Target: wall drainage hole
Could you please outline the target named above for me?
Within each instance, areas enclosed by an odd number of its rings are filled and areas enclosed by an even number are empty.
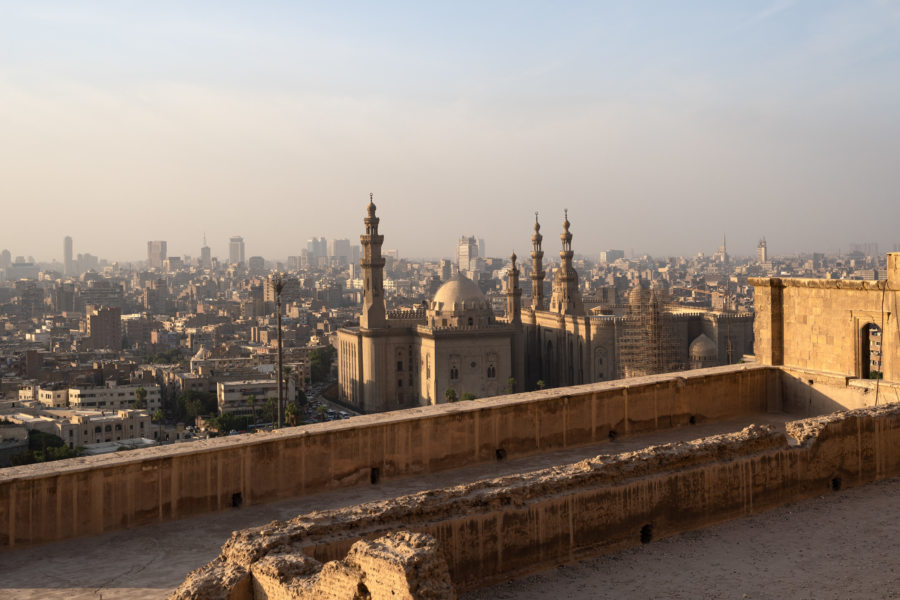
[[[242,495],[239,491],[238,493],[233,493],[232,496],[232,507],[239,508],[242,504],[243,500],[242,499]]]
[[[503,460],[507,457],[507,453],[505,449],[501,448],[497,448],[495,452],[496,458],[499,461]]]
[[[610,430],[608,434],[608,437],[610,441],[615,441],[618,435],[616,431],[614,430]]]
[[[380,479],[380,470],[376,467],[372,467],[370,470],[370,484],[377,484]]]
[[[697,421],[696,416],[692,415],[691,415],[689,419],[689,424],[692,425],[696,425]]]
[[[653,524],[646,524],[641,528],[640,533],[640,540],[642,544],[647,544],[651,542],[653,537]]]
[[[831,480],[831,489],[836,492],[841,490],[842,486],[842,480],[840,477],[836,477]]]

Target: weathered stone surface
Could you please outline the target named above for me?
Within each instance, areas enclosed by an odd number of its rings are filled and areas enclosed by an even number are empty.
[[[290,570],[267,562],[267,556],[304,553],[332,566],[321,570],[316,581],[293,579],[293,594],[320,589],[327,574],[328,586],[345,590],[362,580],[367,587],[372,580],[355,579],[365,561],[355,557],[362,547],[382,565],[390,565],[401,552],[359,539],[372,539],[401,528],[434,536],[443,549],[453,585],[460,591],[600,552],[614,550],[850,486],[900,474],[900,404],[845,412],[788,424],[790,438],[768,426],[750,426],[741,431],[687,442],[661,445],[612,456],[603,456],[564,465],[333,510],[309,513],[288,521],[235,533],[215,563],[232,561],[259,576],[255,581],[289,579]],[[425,568],[407,580],[411,590],[432,580]],[[397,567],[383,571],[388,582],[410,570]],[[197,571],[193,579],[219,576],[219,570]],[[182,587],[175,598],[192,598]]]
[[[427,534],[396,531],[374,540],[360,540],[353,545],[345,558],[323,564],[300,551],[288,554],[276,553],[263,556],[250,567],[252,586],[246,583],[246,577],[238,581],[225,578],[226,570],[202,569],[196,572],[174,593],[173,598],[185,599],[278,600],[451,600],[455,597],[446,562],[435,539]],[[244,567],[235,567],[233,571],[248,572]],[[219,565],[226,561],[220,560],[214,564]],[[219,576],[224,578],[217,586]]]

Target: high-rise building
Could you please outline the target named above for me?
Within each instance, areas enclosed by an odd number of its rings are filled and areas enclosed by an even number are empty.
[[[68,276],[75,275],[74,271],[73,252],[73,240],[71,236],[66,236],[64,239],[64,274]]]
[[[478,242],[474,236],[468,237],[463,235],[458,242],[457,249],[457,263],[459,271],[469,271],[474,266],[475,262],[479,255],[478,250]]]
[[[122,345],[121,324],[121,309],[113,307],[104,306],[102,307],[91,307],[86,320],[86,332],[90,340],[91,347],[96,350],[103,349],[120,350]]]
[[[165,260],[167,256],[167,241],[148,241],[147,245],[148,251],[148,265],[150,269],[155,268],[162,269]]]
[[[263,257],[259,256],[251,256],[248,261],[248,267],[252,274],[262,274],[265,270],[265,261]]]
[[[767,249],[767,244],[764,236],[760,241],[757,248],[757,262],[761,264],[768,262]]]
[[[245,247],[243,238],[240,236],[234,236],[230,238],[229,247],[229,263],[243,266],[245,260]]]
[[[334,239],[329,242],[329,257],[333,259],[338,263],[342,265],[348,264],[350,260],[350,239]]]
[[[322,237],[316,238],[309,238],[307,242],[307,248],[310,263],[317,264],[320,258],[324,258],[328,256],[326,238]]]
[[[200,255],[199,264],[200,268],[207,269],[212,269],[212,263],[211,250],[206,241],[206,237],[204,234],[203,245],[200,250]]]

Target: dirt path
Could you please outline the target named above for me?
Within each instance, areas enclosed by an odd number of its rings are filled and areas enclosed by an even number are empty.
[[[726,599],[781,600],[802,599],[831,600],[900,598],[900,477],[785,507],[662,540],[615,554],[578,562],[468,594],[462,600],[512,599],[523,600],[568,599]]]

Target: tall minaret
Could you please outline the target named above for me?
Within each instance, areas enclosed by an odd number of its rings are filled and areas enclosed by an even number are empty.
[[[538,221],[538,213],[535,211],[535,218],[534,233],[532,237],[532,242],[533,248],[531,255],[533,264],[531,276],[532,282],[532,311],[544,310],[543,284],[545,276],[545,273],[542,267],[543,252],[541,247],[542,239],[540,232],[540,225]]]
[[[511,266],[508,272],[508,282],[506,294],[507,296],[507,318],[510,323],[517,324],[521,323],[521,289],[519,286],[519,270],[516,264],[517,257],[514,251],[510,258],[511,262]]]
[[[578,277],[572,264],[573,254],[571,245],[572,235],[569,230],[570,224],[568,220],[566,210],[563,225],[563,232],[560,236],[562,247],[560,254],[561,264],[554,277],[553,288],[550,304],[550,311],[560,314],[577,315],[584,315],[584,309],[578,285]]]
[[[386,327],[386,313],[383,286],[383,270],[385,261],[381,253],[383,241],[383,235],[378,234],[379,219],[375,216],[376,210],[373,200],[373,194],[370,193],[370,202],[367,207],[368,215],[364,220],[366,228],[366,234],[359,236],[363,250],[363,256],[360,261],[364,282],[364,300],[363,309],[360,319],[360,326],[364,329],[372,329]]]

